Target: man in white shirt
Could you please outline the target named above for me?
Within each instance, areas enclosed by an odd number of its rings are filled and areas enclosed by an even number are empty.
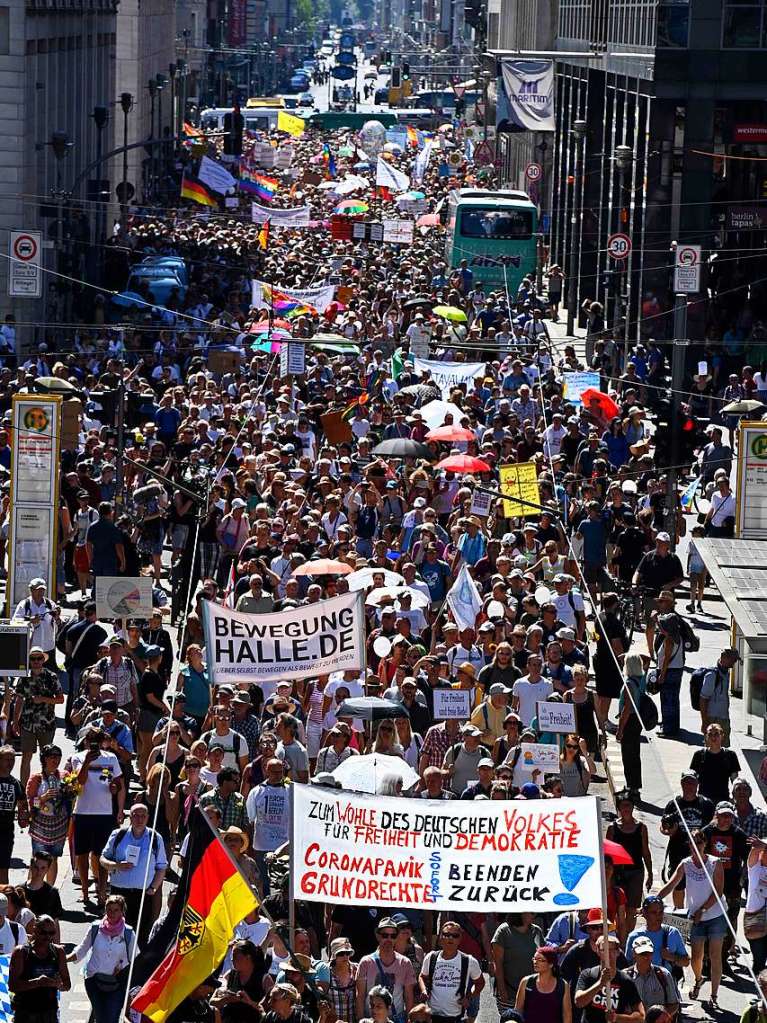
[[[563,423],[563,417],[561,413],[555,412],[551,417],[551,423],[543,433],[543,440],[544,452],[547,458],[555,457],[560,455],[561,445],[566,433]]]
[[[55,666],[55,643],[60,611],[59,607],[46,597],[47,584],[43,578],[35,578],[30,581],[29,587],[30,595],[18,604],[13,615],[14,619],[28,622],[33,628],[30,645],[40,647]]]
[[[290,813],[290,791],[285,782],[283,761],[276,756],[266,763],[265,781],[251,790],[247,797],[246,808],[249,819],[253,826],[253,842],[252,846],[254,857],[260,873],[265,897],[270,893],[270,884],[266,861],[266,854],[275,850],[288,841]]]
[[[518,714],[525,726],[530,724],[537,711],[536,702],[547,700],[554,687],[550,680],[542,677],[542,670],[543,664],[541,656],[537,654],[532,654],[528,657],[527,664],[528,674],[514,682],[512,689],[512,710]]]
[[[572,587],[573,577],[565,573],[558,573],[553,580],[556,593],[551,601],[556,608],[556,616],[559,621],[576,632],[578,641],[582,641],[585,633],[586,622],[585,609],[583,598],[579,590]]]
[[[448,919],[441,925],[439,939],[441,950],[429,952],[424,958],[418,982],[423,1001],[429,1005],[433,1020],[453,1020],[462,1018],[469,999],[478,998],[485,983],[480,965],[476,958],[458,949],[462,936],[462,928],[457,922]]]
[[[8,905],[7,895],[0,894],[0,955],[8,956],[16,947],[27,943],[27,934],[25,928],[19,923],[9,921],[7,917]]]

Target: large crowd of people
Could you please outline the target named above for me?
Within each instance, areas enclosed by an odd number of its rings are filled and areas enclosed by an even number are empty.
[[[190,810],[197,804],[209,817],[264,907],[237,925],[225,963],[177,1007],[171,1019],[247,1023],[473,1023],[489,985],[502,1021],[648,1023],[678,1019],[685,999],[716,1013],[722,975],[745,961],[767,986],[767,815],[753,806],[751,788],[729,739],[728,681],[739,652],[727,648],[699,680],[703,739],[662,818],[669,865],[653,863],[642,809],[642,742],[651,703],[666,738],[679,738],[684,666],[694,648],[689,620],[705,612],[706,576],[693,548],[686,566],[674,552],[687,523],[654,459],[653,403],[667,366],[664,348],[646,339],[624,357],[592,307],[586,355],[551,334],[563,285],[560,268],[547,268],[549,293],[531,276],[509,288],[484,288],[466,259],[447,265],[439,226],[418,227],[408,247],[333,236],[337,186],[365,156],[353,133],[307,133],[290,144],[295,175],[280,171],[275,207],[311,205],[313,227],[272,231],[265,251],[258,226],[228,211],[139,211],[109,244],[135,262],[148,255],[179,255],[189,268],[189,287],[159,307],[149,300],[129,324],[85,325],[60,345],[0,371],[2,410],[42,374],[70,380],[85,397],[78,446],[62,454],[57,578],[36,578],[13,614],[32,629],[29,675],[6,688],[1,755],[0,953],[11,955],[9,983],[17,1023],[58,1023],[58,994],[70,987],[66,961],[82,963],[95,1023],[119,1023],[126,998],[127,967],[162,918],[183,865]],[[382,795],[450,801],[583,798],[600,782],[607,735],[621,742],[625,780],[607,837],[628,852],[634,866],[608,864],[607,922],[600,907],[553,915],[435,912],[298,902],[288,937],[286,845],[293,783],[337,786],[334,770],[370,752],[405,760],[418,782],[380,790]],[[250,614],[285,612],[355,589],[365,590],[367,668],[301,680],[212,685],[200,601],[217,601]],[[724,350],[717,383],[703,381],[711,432],[702,449],[701,476],[715,494],[702,532],[726,536],[731,452],[715,402],[724,389]],[[154,611],[145,619],[102,620],[93,599],[94,579],[151,575]],[[444,132],[421,183],[432,211],[452,187],[475,182],[471,163],[445,163],[461,140]],[[65,958],[59,939],[63,908],[56,879],[72,874],[89,921]],[[251,307],[253,277],[284,291],[332,283],[336,298],[323,309],[282,300]],[[427,347],[430,360],[482,365],[472,380],[441,388],[414,367],[412,352]],[[564,373],[594,367],[612,410],[565,397]],[[534,464],[538,490],[509,506],[499,495],[503,466]],[[345,699],[379,695],[399,711],[370,725],[340,712]],[[457,621],[445,598],[466,569],[480,598],[472,621]],[[305,343],[305,372],[284,378],[272,338],[291,335]],[[563,735],[538,722],[539,701],[574,706],[575,729]],[[33,849],[26,882],[9,884],[15,837],[28,827]],[[555,745],[559,770],[532,770],[519,755],[524,742]],[[442,720],[435,712],[435,692],[468,690],[468,716]],[[396,215],[395,201],[366,192],[367,220]],[[126,376],[126,436],[119,449],[115,407],[119,377]],[[411,174],[420,141],[385,155],[396,169]],[[687,910],[688,934],[662,921],[671,909]],[[474,470],[438,468],[449,455],[475,458]],[[0,463],[7,468],[14,437],[0,431]],[[758,387],[746,366],[728,386]],[[382,442],[401,442],[398,455],[375,452]],[[745,918],[746,947],[732,937]]]

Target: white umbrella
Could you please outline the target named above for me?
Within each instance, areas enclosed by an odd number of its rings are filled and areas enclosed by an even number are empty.
[[[389,586],[379,587],[371,591],[366,598],[366,604],[374,606],[380,606],[384,597],[398,598],[405,594],[410,595],[412,599],[411,608],[425,608],[429,606],[430,602],[428,598],[421,592],[404,585],[398,585],[396,586]]]
[[[443,400],[433,400],[422,407],[420,411],[423,418],[430,429],[435,429],[443,425],[445,420],[445,416],[449,414],[452,415],[454,425],[460,425],[461,419],[467,414],[454,404]]]
[[[392,571],[383,569],[366,567],[355,571],[346,577],[346,581],[350,591],[355,591],[365,589],[373,583],[373,576],[383,574],[385,586],[399,586],[404,584],[404,577],[401,575]]]
[[[333,776],[346,790],[375,794],[384,779],[392,776],[401,779],[403,791],[409,789],[419,781],[419,775],[400,757],[376,753],[367,755],[349,757],[332,772]]]

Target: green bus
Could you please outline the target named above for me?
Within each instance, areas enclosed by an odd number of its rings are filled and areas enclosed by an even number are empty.
[[[392,112],[363,112],[330,111],[312,114],[308,119],[308,127],[326,131],[333,131],[346,128],[355,130],[359,130],[367,122],[373,120],[378,121],[386,128],[392,128],[397,122],[396,114]]]
[[[489,290],[508,288],[512,300],[523,277],[536,271],[538,219],[536,207],[525,192],[463,188],[453,190],[448,197],[446,229],[446,260],[450,268],[457,268],[464,258],[475,277]]]

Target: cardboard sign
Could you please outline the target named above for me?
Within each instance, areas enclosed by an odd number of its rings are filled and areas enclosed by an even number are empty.
[[[458,719],[465,721],[469,718],[471,711],[471,697],[473,693],[469,690],[435,689],[433,694],[434,698],[434,720]]]
[[[576,732],[576,712],[575,705],[556,702],[540,701],[537,704],[538,732],[551,732],[567,734]]]
[[[553,744],[527,743],[520,743],[521,752],[520,763],[524,769],[539,769],[544,773],[559,773],[560,763],[558,746]]]
[[[530,518],[538,516],[540,512],[538,508],[529,506],[540,505],[540,494],[537,479],[537,469],[535,463],[529,462],[520,464],[504,465],[499,467],[500,490],[510,498],[503,501],[503,515],[507,518],[517,517]]]

